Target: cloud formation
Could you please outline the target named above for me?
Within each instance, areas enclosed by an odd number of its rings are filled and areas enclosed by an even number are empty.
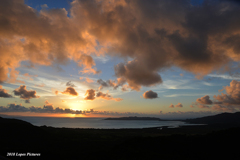
[[[78,96],[78,94],[74,88],[72,87],[68,87],[64,90],[66,91],[61,92],[62,94],[74,96]],[[60,91],[55,91],[55,94],[58,94],[59,92]]]
[[[32,106],[28,108],[21,105],[22,104],[18,105],[14,104],[9,104],[9,105],[5,107],[6,106],[0,106],[0,112],[26,112],[43,113],[50,113],[67,114],[85,114],[94,112],[94,110],[92,109],[89,111],[76,110],[60,108],[61,107],[54,108],[53,105],[45,105],[42,107],[38,107]]]
[[[175,104],[175,107],[182,108],[184,106],[180,103],[179,102],[176,106]]]
[[[205,95],[205,96],[197,99],[196,102],[197,102],[201,104],[209,104],[209,105],[213,104],[212,100],[209,99],[211,98],[207,95]]]
[[[182,108],[184,106],[180,103],[178,103],[178,104],[174,106],[172,103],[169,107],[170,108],[174,108],[174,107],[178,108]]]
[[[100,91],[96,93],[95,93],[96,91],[92,89],[90,89],[86,91],[85,96],[87,96],[83,99],[88,100],[94,100],[96,98],[101,98],[107,100],[114,100],[118,102],[123,100],[124,99],[118,98],[114,98],[110,95],[108,93],[104,94],[104,93]]]
[[[86,78],[86,82],[89,83],[93,83],[95,81],[89,78]]]
[[[41,97],[36,95],[36,91],[32,90],[29,91],[27,90],[25,85],[21,85],[21,86],[13,91],[14,93],[14,95],[19,96],[20,96],[21,99],[25,99],[26,101],[24,102],[29,103],[29,99],[33,98],[37,98]]]
[[[32,106],[28,108],[21,105],[11,104],[7,105],[9,106],[0,106],[0,112],[24,112],[43,113],[48,113],[67,114],[88,114],[99,115],[118,116],[151,116],[158,117],[160,112],[161,116],[161,118],[170,118],[168,117],[177,118],[187,118],[185,117],[192,118],[201,117],[209,115],[215,115],[216,113],[217,112],[207,111],[201,111],[195,112],[191,111],[187,112],[179,112],[181,111],[175,112],[168,112],[164,113],[161,111],[157,114],[153,114],[134,112],[122,112],[102,111],[96,111],[92,109],[88,110],[90,111],[75,110],[62,108],[58,107],[54,108],[53,106],[48,106],[38,107]]]
[[[152,91],[153,90],[148,90],[150,91],[146,91],[143,95],[144,98],[147,99],[151,99],[158,98],[158,94],[157,93]]]
[[[221,93],[221,95],[214,95],[214,98],[219,102],[220,102],[225,105],[240,105],[240,81],[233,80],[230,82],[230,86],[228,86],[224,87],[222,91],[225,90],[227,94]]]
[[[71,87],[77,87],[70,81],[69,80],[66,84],[66,86]]]
[[[222,88],[224,89],[218,90],[221,92],[225,90],[227,94],[221,93],[221,95],[213,95],[214,101],[210,100],[210,98],[207,94],[203,97],[197,99],[195,105],[196,105],[200,108],[211,108],[212,110],[223,111],[229,111],[231,112],[236,111],[240,109],[240,81],[233,80],[230,82],[230,86],[226,86]],[[209,105],[214,105],[211,107],[207,105]]]
[[[7,98],[9,98],[13,96],[9,94],[8,95],[7,90],[3,89],[2,90],[2,86],[0,84],[0,97]]]
[[[158,73],[172,66],[176,66],[182,69],[193,73],[200,77],[226,66],[232,62],[236,62],[240,60],[239,48],[240,36],[240,23],[238,23],[240,12],[240,5],[236,1],[218,0],[205,0],[203,4],[195,6],[188,0],[179,1],[171,0],[140,0],[136,1],[114,0],[110,3],[106,0],[101,1],[97,0],[86,1],[80,0],[75,0],[71,3],[70,14],[64,8],[56,9],[49,9],[45,7],[38,11],[26,5],[23,0],[9,0],[0,2],[1,19],[0,32],[1,36],[0,41],[1,45],[0,50],[0,82],[9,81],[15,82],[19,72],[14,70],[19,66],[21,61],[28,61],[33,64],[46,65],[59,64],[64,65],[68,64],[69,60],[74,60],[78,65],[83,67],[82,73],[91,73],[95,74],[100,73],[94,66],[96,65],[92,56],[104,56],[105,53],[112,56],[116,56],[131,60],[127,62],[117,64],[114,68],[116,77],[121,79],[128,83],[129,87],[134,90],[139,91],[142,86],[154,86],[162,83],[162,78]]]
[[[1,36],[0,41],[1,45],[0,50],[1,54],[0,61],[0,82],[6,81],[8,78],[13,80],[16,79],[18,74],[14,69],[19,66],[21,61],[25,61],[29,60],[32,64],[37,64],[49,66],[54,63],[64,65],[68,63],[69,59],[73,59],[80,66],[84,67],[84,70],[88,69],[92,72],[96,71],[92,67],[95,63],[90,54],[96,50],[94,47],[96,43],[91,35],[89,35],[84,26],[76,23],[76,19],[68,17],[68,13],[64,8],[58,9],[49,9],[45,7],[39,12],[31,7],[26,5],[23,0],[0,1],[0,9],[2,17],[1,18],[0,32]],[[7,75],[10,67],[12,73],[9,78]]]
[[[95,98],[95,90],[91,89],[90,89],[86,91],[85,96],[87,96],[83,99],[88,100],[94,100]]]
[[[122,90],[126,91],[128,89],[125,89],[129,87],[127,86],[123,86],[126,82],[126,80],[122,78],[117,78],[117,80],[109,80],[105,81],[101,79],[99,79],[98,78],[97,83],[100,84],[100,87],[97,89],[100,90],[105,87],[113,87],[111,88],[116,89],[121,86],[122,86]]]
[[[110,95],[107,93],[105,94],[101,92],[98,92],[96,95],[97,98],[101,98],[107,100],[114,100],[118,102],[118,101],[122,101],[124,99],[118,98],[114,98]]]

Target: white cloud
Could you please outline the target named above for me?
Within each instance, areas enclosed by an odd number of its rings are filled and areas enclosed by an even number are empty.
[[[219,78],[230,80],[240,80],[240,77],[236,77],[227,75],[222,74],[224,75],[211,74],[207,75],[210,77]]]
[[[162,96],[166,97],[184,97],[182,96],[186,97],[191,96],[189,97],[194,96],[202,96],[205,94],[192,93],[188,93],[190,94],[175,94],[165,95]],[[210,95],[214,95],[212,94],[207,94]]]

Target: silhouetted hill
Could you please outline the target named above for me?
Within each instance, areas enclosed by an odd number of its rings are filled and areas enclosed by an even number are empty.
[[[136,159],[140,160],[165,159],[163,160],[174,159],[220,159],[227,156],[227,159],[239,159],[238,150],[238,147],[235,146],[240,143],[239,135],[240,133],[240,127],[232,128],[227,125],[206,125],[184,126],[177,128],[165,128],[159,129],[159,127],[143,129],[90,129],[58,128],[43,126],[39,127],[31,125],[30,123],[15,119],[0,118],[0,158],[19,159],[66,159],[70,160],[81,159],[87,159],[121,160]],[[6,156],[8,152],[23,153],[29,152],[34,153],[40,153],[41,157],[8,157]],[[214,148],[217,152],[213,152]]]
[[[136,117],[126,117],[112,118],[107,118],[103,120],[162,120],[160,118],[150,117],[138,117],[134,116]]]
[[[9,118],[4,118],[0,117],[0,121],[1,127],[2,125],[7,126],[11,124],[12,125],[21,125],[34,126],[30,123],[26,122],[22,120]]]
[[[240,112],[235,112],[237,113],[223,113],[216,115],[203,117],[199,118],[191,119],[183,120],[186,122],[196,124],[240,124]]]
[[[0,117],[0,136],[1,138],[5,138],[7,139],[6,143],[8,143],[12,141],[16,143],[16,147],[17,145],[17,143],[27,142],[31,139],[33,139],[37,142],[41,136],[42,135],[44,134],[44,130],[39,127],[35,126],[30,123],[26,122],[22,120],[15,119],[5,118]],[[2,145],[4,144],[2,141]]]

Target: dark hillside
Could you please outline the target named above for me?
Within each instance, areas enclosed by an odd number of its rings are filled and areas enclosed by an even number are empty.
[[[186,122],[196,124],[240,124],[240,112],[235,112],[237,113],[222,113],[217,115],[209,116],[200,118],[192,119],[188,119],[184,121]]]
[[[0,158],[5,157],[9,159],[66,159],[70,160],[75,159],[82,159],[86,160],[97,159],[95,160],[103,159],[105,160],[112,159],[116,160],[139,159],[149,160],[154,159],[183,159],[187,160],[198,159],[219,159],[223,157],[227,157],[227,159],[239,159],[238,151],[238,147],[236,147],[240,142],[239,133],[240,135],[240,128],[236,127],[232,128],[227,125],[211,125],[189,126],[177,128],[170,128],[164,127],[161,129],[156,128],[140,129],[82,129],[56,128],[44,126],[40,127],[34,126],[29,123],[20,120],[12,119],[8,119],[0,118]],[[8,157],[6,156],[8,152],[13,152],[24,153],[28,152],[37,153],[41,153],[41,157]]]

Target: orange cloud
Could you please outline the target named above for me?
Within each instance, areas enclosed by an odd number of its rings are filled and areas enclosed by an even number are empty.
[[[49,103],[47,99],[45,102],[46,105],[52,105],[52,103]]]
[[[179,103],[176,105],[174,106],[177,107],[182,108],[184,106],[180,103]]]
[[[13,96],[9,94],[8,95],[7,90],[3,89],[2,90],[2,86],[0,84],[0,97],[7,98],[9,98]]]
[[[92,79],[88,78],[86,78],[87,83],[93,83],[94,81]]]
[[[30,80],[33,80],[32,76],[33,77],[37,77],[37,75],[29,75],[29,73],[26,73],[22,76],[24,76]]]
[[[25,1],[9,0],[7,1],[0,1],[0,11],[3,16],[1,20],[4,22],[0,27],[0,54],[0,82],[7,81],[13,83],[17,81],[23,83],[17,79],[18,73],[15,68],[19,67],[21,61],[28,61],[32,64],[36,64],[49,66],[54,63],[65,65],[70,60],[74,60],[82,69],[79,73],[88,73],[97,74],[102,72],[93,67],[96,65],[92,56],[103,56],[105,53],[114,56],[125,58],[130,57],[132,60],[128,62],[119,64],[114,67],[116,77],[124,80],[132,90],[140,91],[142,86],[154,86],[162,83],[162,79],[159,72],[176,65],[182,69],[193,73],[200,78],[213,71],[219,70],[233,62],[238,62],[240,59],[239,49],[240,37],[240,24],[238,23],[240,6],[231,1],[217,1],[207,5],[193,6],[188,0],[180,3],[173,1],[155,1],[155,4],[148,1],[134,1],[114,0],[110,4],[108,0],[101,1],[97,0],[85,1],[75,0],[71,3],[70,14],[64,8],[56,9],[43,8],[40,12],[23,3]],[[228,6],[227,10],[224,6]]]
[[[233,80],[230,82],[230,86],[225,86],[221,91],[225,90],[227,94],[221,93],[221,95],[213,95],[214,101],[210,100],[209,96],[207,95],[196,100],[197,101],[195,105],[196,105],[200,108],[210,108],[210,107],[204,104],[213,105],[211,109],[219,111],[236,111],[240,109],[240,82],[235,80]]]
[[[184,106],[180,103],[178,103],[178,104],[174,106],[172,103],[169,107],[170,108],[174,108],[175,107],[182,108]]]
[[[217,101],[222,103],[226,105],[240,105],[240,81],[233,80],[230,82],[230,86],[227,86],[222,89],[226,90],[226,93],[228,94],[221,93],[221,95],[214,95],[214,97]]]

